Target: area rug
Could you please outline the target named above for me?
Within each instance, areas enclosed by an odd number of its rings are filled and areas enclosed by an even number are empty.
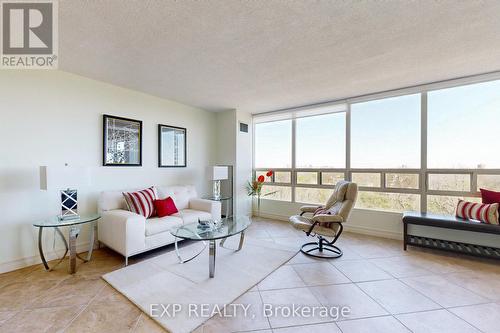
[[[173,333],[180,333],[191,332],[206,321],[220,309],[229,304],[261,281],[268,275],[292,258],[297,252],[297,248],[277,244],[273,242],[253,239],[247,239],[241,251],[237,252],[217,246],[215,277],[211,279],[208,276],[208,247],[197,257],[191,261],[183,264],[179,263],[174,251],[153,258],[109,273],[103,276],[105,280],[164,328]],[[180,249],[182,257],[188,258],[202,249],[202,243],[193,243]],[[226,242],[225,246],[237,247],[237,237],[233,237]]]

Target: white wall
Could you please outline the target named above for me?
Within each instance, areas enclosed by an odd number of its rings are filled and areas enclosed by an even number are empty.
[[[217,113],[217,122],[218,126],[217,137],[217,164],[233,165],[233,205],[234,209],[233,213],[236,215],[251,215],[252,211],[252,206],[251,199],[247,195],[245,187],[247,181],[251,179],[252,171],[252,118],[251,114],[235,110],[231,110]],[[243,122],[249,125],[249,133],[244,133],[240,132],[239,127],[239,122]]]
[[[248,196],[246,188],[246,182],[252,178],[252,170],[253,166],[252,159],[252,147],[253,141],[252,137],[253,133],[252,118],[251,114],[239,111],[236,111],[236,175],[235,179],[236,189],[235,193],[236,199],[236,211],[241,215],[252,215],[252,202],[251,197]],[[243,123],[248,124],[248,133],[240,132],[240,122]]]
[[[59,210],[58,190],[44,192],[39,189],[38,166],[43,165],[60,167],[66,163],[73,166],[88,168],[91,176],[91,185],[79,188],[79,208],[81,212],[95,212],[98,193],[102,190],[142,187],[157,184],[195,184],[200,194],[209,193],[211,188],[206,176],[206,167],[216,162],[216,139],[214,134],[217,128],[216,115],[196,108],[59,71],[2,71],[0,81],[0,272],[38,262],[36,231],[31,223],[38,219],[57,214]],[[102,167],[102,113],[143,120],[143,167]],[[187,128],[188,150],[187,168],[157,168],[157,127],[159,123]],[[46,232],[44,241],[46,249],[51,251],[52,233]],[[88,240],[84,234],[78,239],[80,247]]]

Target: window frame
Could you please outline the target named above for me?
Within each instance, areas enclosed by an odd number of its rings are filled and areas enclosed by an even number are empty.
[[[477,179],[479,175],[495,175],[500,176],[500,169],[458,169],[440,168],[427,169],[427,139],[428,119],[427,112],[428,104],[427,93],[431,91],[450,88],[496,80],[500,80],[500,72],[423,85],[330,102],[319,106],[305,107],[283,111],[276,113],[279,117],[289,117],[292,121],[292,134],[291,138],[292,156],[292,168],[277,168],[272,170],[291,172],[291,183],[266,183],[266,185],[279,185],[291,187],[292,203],[296,203],[295,188],[301,187],[310,188],[320,188],[333,189],[335,185],[322,185],[322,172],[330,172],[343,173],[346,180],[352,180],[352,173],[379,173],[381,177],[380,187],[372,187],[358,186],[359,191],[416,194],[420,194],[420,208],[422,212],[427,212],[427,195],[462,197],[480,197]],[[420,94],[420,168],[351,168],[351,105],[356,103],[401,96],[411,94]],[[296,156],[296,118],[304,118],[304,110],[311,109],[313,113],[309,116],[314,116],[314,110],[319,107],[324,108],[331,107],[335,110],[329,113],[345,112],[346,139],[345,156],[346,168],[296,168],[295,164]],[[429,174],[468,174],[470,178],[470,191],[430,190],[429,185]],[[419,174],[419,187],[414,189],[386,187],[386,173]],[[297,184],[297,172],[317,172],[318,184]],[[268,171],[264,169],[256,169],[253,164],[253,175],[259,171]],[[263,117],[259,114],[255,114],[253,119]],[[272,112],[263,116],[276,115]],[[255,143],[252,150],[255,157]],[[254,120],[253,124],[254,128],[256,124]],[[384,210],[370,209],[380,211]]]

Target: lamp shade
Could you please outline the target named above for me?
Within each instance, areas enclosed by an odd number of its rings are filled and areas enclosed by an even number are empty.
[[[67,166],[61,167],[57,167],[39,166],[40,182],[40,190],[58,190],[90,185],[90,173],[88,168],[74,167]]]
[[[226,166],[214,166],[210,168],[209,167],[209,172],[211,180],[224,180],[228,179],[228,167]]]

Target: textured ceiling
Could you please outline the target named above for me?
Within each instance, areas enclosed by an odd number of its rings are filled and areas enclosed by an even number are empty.
[[[234,0],[204,1],[158,1],[106,0],[97,1],[61,0],[59,4],[60,69],[66,71],[214,111],[234,108],[255,113],[314,103],[469,75],[500,70],[500,1],[436,1],[432,0],[410,1],[309,1],[238,1]]]

